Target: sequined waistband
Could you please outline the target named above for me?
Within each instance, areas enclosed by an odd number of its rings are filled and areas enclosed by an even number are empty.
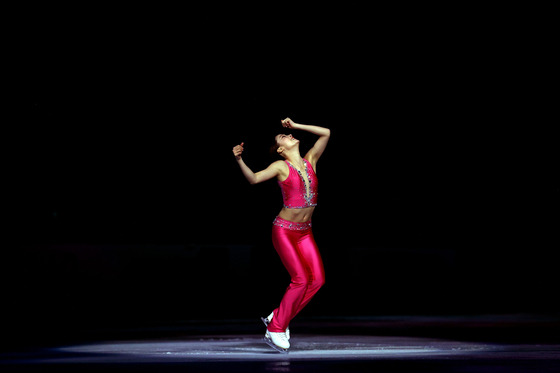
[[[302,231],[310,229],[312,225],[310,220],[306,222],[293,222],[283,219],[278,216],[277,216],[273,222],[273,225],[281,227],[286,229],[293,230]]]

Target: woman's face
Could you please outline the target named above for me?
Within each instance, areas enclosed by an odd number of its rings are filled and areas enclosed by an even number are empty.
[[[286,149],[290,149],[299,144],[299,140],[295,139],[291,134],[287,135],[283,134],[280,134],[276,136],[276,141],[279,147],[285,148]]]

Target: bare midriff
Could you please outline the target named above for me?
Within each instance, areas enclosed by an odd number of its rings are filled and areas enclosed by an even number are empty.
[[[293,222],[305,222],[310,221],[313,214],[315,207],[295,208],[289,208],[283,207],[278,216],[286,220]]]

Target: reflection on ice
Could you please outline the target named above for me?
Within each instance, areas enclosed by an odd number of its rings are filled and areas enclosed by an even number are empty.
[[[176,341],[131,341],[109,342],[61,347],[57,351],[71,355],[79,361],[85,359],[89,360],[102,356],[106,359],[114,361],[128,357],[152,361],[168,361],[172,359],[187,361],[212,360],[280,360],[279,364],[274,366],[275,371],[279,371],[289,366],[289,360],[340,359],[367,359],[400,358],[428,356],[463,355],[479,351],[499,350],[500,346],[475,343],[412,337],[370,336],[319,336],[301,335],[294,339],[289,354],[282,355],[274,351],[263,342],[261,336],[232,337],[228,336]]]

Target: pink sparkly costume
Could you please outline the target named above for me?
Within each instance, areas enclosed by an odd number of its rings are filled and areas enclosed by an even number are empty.
[[[280,257],[283,264],[291,276],[291,282],[286,291],[278,308],[273,311],[274,316],[267,328],[270,332],[284,332],[293,318],[304,308],[325,282],[325,275],[322,260],[311,229],[311,220],[304,222],[290,222],[277,216],[273,223],[272,236],[273,244]],[[289,175],[287,179],[279,183],[283,194],[284,208],[305,208],[317,205],[317,188],[318,184],[316,175],[310,163],[304,159],[305,167],[305,176],[287,161],[289,168]]]

